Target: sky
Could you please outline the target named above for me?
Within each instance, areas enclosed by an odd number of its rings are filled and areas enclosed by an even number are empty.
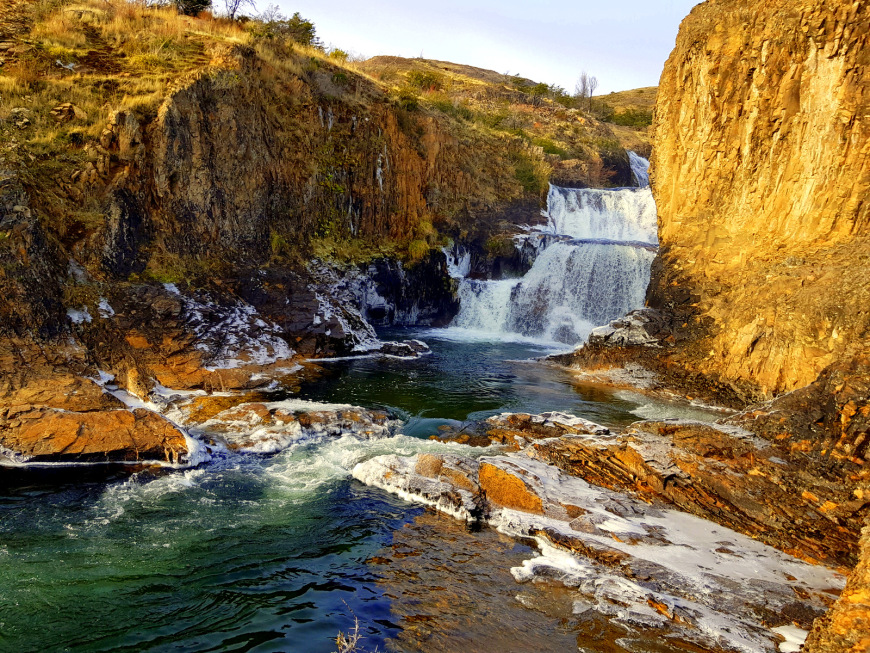
[[[663,65],[673,47],[679,24],[699,0],[543,0],[520,2],[513,0],[441,0],[437,2],[406,0],[258,0],[258,9],[264,10],[269,1],[278,5],[287,16],[297,11],[315,24],[318,36],[327,45],[369,57],[382,54],[443,60],[509,73],[561,86],[572,93],[581,70],[599,78],[598,94],[657,85]]]

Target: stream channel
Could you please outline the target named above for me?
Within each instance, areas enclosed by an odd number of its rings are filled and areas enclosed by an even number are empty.
[[[220,456],[194,469],[144,469],[135,473],[106,467],[4,469],[0,479],[0,651],[334,651],[337,632],[350,630],[358,618],[364,650],[483,650],[502,637],[513,650],[576,650],[578,633],[568,600],[561,608],[538,587],[517,585],[508,569],[535,555],[531,547],[492,532],[470,534],[459,524],[349,478],[355,463],[382,453],[410,454],[452,448],[467,455],[471,447],[428,441],[439,425],[510,411],[562,410],[611,426],[662,415],[705,416],[690,407],[662,404],[635,394],[579,385],[568,371],[530,360],[558,350],[532,341],[467,338],[460,329],[390,332],[383,337],[421,337],[433,352],[414,361],[367,358],[323,363],[324,373],[301,388],[301,398],[387,409],[405,421],[400,435],[382,440],[332,439],[298,441],[274,455],[242,454]],[[401,554],[411,538],[419,547],[413,556]]]

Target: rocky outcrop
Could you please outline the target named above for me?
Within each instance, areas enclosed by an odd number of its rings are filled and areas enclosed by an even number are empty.
[[[831,612],[823,618],[817,620],[806,642],[805,653],[865,653],[870,650],[870,524],[863,530],[861,562],[857,566]]]
[[[656,107],[652,183],[660,219],[660,253],[654,267],[648,302],[675,315],[682,363],[715,378],[753,388],[756,399],[805,386],[837,360],[867,353],[870,331],[868,274],[870,270],[870,203],[870,117],[866,112],[865,90],[870,82],[866,53],[870,45],[870,8],[863,2],[836,0],[831,2],[710,0],[695,7],[682,24],[677,44],[663,71]]]
[[[495,416],[481,422],[465,424],[461,431],[443,430],[437,439],[479,446],[497,444],[559,468],[594,485],[637,495],[648,501],[663,501],[685,511],[756,538],[803,559],[847,569],[858,560],[858,533],[870,506],[870,478],[856,466],[848,475],[806,456],[804,446],[781,437],[765,440],[738,426],[746,423],[745,414],[725,419],[718,424],[676,420],[639,422],[618,433],[578,417],[560,413],[533,415],[519,413]],[[485,488],[488,497],[500,505],[535,512],[530,506],[536,505],[515,482],[481,466],[481,487],[485,476],[492,484]]]
[[[555,413],[544,415],[502,415],[489,421],[490,430],[515,430],[528,444],[522,451],[474,458],[447,453],[429,453],[406,457],[388,454],[357,464],[352,475],[362,482],[427,505],[473,524],[490,523],[503,533],[534,541],[542,553],[510,571],[517,581],[554,580],[567,588],[575,606],[585,617],[656,633],[656,650],[776,651],[780,632],[789,634],[796,625],[806,630],[831,602],[830,595],[842,587],[842,575],[801,562],[736,532],[666,506],[680,503],[665,496],[670,483],[690,489],[689,474],[697,472],[702,481],[694,488],[694,501],[708,489],[706,517],[746,508],[729,503],[729,486],[738,494],[741,473],[722,463],[731,455],[715,447],[740,447],[744,455],[756,449],[756,441],[731,429],[679,423],[671,444],[664,443],[655,423],[645,425],[622,438],[590,423],[571,424],[571,416]],[[771,499],[768,508],[783,509],[776,504],[798,505],[783,492]],[[587,459],[567,463],[566,449],[589,451]],[[657,493],[646,482],[670,465],[673,469],[660,475]],[[743,496],[746,501],[758,500],[768,490],[762,487],[757,494]],[[788,463],[755,461],[757,469]],[[694,465],[680,481],[680,466]],[[658,645],[660,641],[674,643],[674,649]]]
[[[72,412],[51,408],[24,406],[0,409],[0,453],[9,453],[13,461],[31,463],[54,462],[128,462],[159,461],[181,463],[189,452],[184,434],[159,414],[143,408],[132,410],[121,409],[84,412]]]

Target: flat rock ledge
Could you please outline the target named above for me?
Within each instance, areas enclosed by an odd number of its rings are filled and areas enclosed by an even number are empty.
[[[676,420],[637,422],[619,434],[586,420],[559,413],[505,414],[442,433],[439,439],[480,446],[465,456],[450,454],[419,454],[411,457],[379,456],[355,466],[353,476],[362,482],[434,508],[477,526],[488,524],[514,536],[535,539],[543,555],[512,571],[519,581],[549,576],[580,590],[577,605],[627,623],[661,627],[664,635],[713,650],[769,651],[797,646],[845,585],[845,577],[861,559],[838,610],[830,618],[826,636],[844,642],[850,628],[870,619],[866,589],[867,542],[862,559],[858,537],[868,509],[863,481],[820,472],[813,463],[787,443],[771,442],[735,425]]]
[[[535,540],[542,554],[511,570],[517,581],[554,580],[576,590],[575,613],[591,611],[631,628],[659,629],[664,640],[687,643],[711,651],[775,651],[781,639],[771,628],[797,625],[808,631],[814,619],[824,613],[846,581],[843,576],[825,567],[813,566],[734,531],[655,502],[651,505],[627,494],[598,487],[522,452],[476,459],[448,454],[420,454],[410,457],[380,456],[356,465],[352,476],[365,483],[476,524],[488,524],[511,536]]]

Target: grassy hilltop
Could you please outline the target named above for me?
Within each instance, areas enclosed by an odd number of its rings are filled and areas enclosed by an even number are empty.
[[[320,214],[323,220],[296,221],[290,233],[272,227],[271,244],[279,253],[313,241],[315,254],[329,256],[339,250],[360,253],[372,244],[417,258],[442,242],[438,231],[461,232],[519,202],[542,204],[548,182],[581,186],[617,186],[627,184],[626,145],[645,152],[644,131],[605,123],[597,99],[591,109],[554,86],[449,62],[381,57],[357,63],[340,50],[326,51],[310,38],[301,43],[284,18],[231,20],[204,13],[196,17],[180,15],[172,7],[150,7],[126,0],[8,0],[0,10],[0,185],[13,179],[24,187],[31,205],[66,248],[75,251],[105,228],[107,195],[118,187],[118,166],[127,166],[128,176],[143,175],[121,154],[107,149],[118,127],[109,123],[118,112],[135,116],[147,143],[172,95],[199,79],[234,67],[241,51],[269,98],[266,109],[289,156],[285,161],[299,197],[316,195],[317,202],[292,208],[294,215]],[[368,231],[343,223],[341,206],[355,202],[373,206],[375,195],[353,191],[377,145],[355,146],[352,126],[321,143],[313,134],[318,127],[313,116],[331,106],[348,118],[371,113],[373,120],[388,113],[400,133],[396,146],[417,158],[396,172],[395,193],[401,197],[409,174],[422,199],[410,209],[398,199],[390,212],[404,210],[410,219],[376,222]],[[161,265],[152,257],[150,268]]]

